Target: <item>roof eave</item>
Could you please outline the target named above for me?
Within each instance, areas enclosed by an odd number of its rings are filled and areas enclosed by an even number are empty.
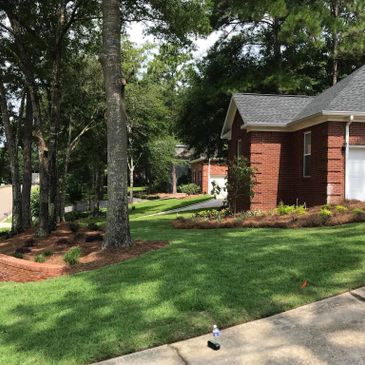
[[[231,137],[231,130],[235,115],[238,109],[234,100],[234,94],[231,98],[229,106],[226,115],[225,122],[224,122],[220,137],[222,139],[230,139]]]

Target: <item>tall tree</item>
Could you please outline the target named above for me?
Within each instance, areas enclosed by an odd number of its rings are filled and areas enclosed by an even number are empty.
[[[127,194],[128,186],[127,157],[127,123],[124,99],[124,90],[125,82],[121,74],[121,23],[120,0],[103,0],[102,4],[103,22],[103,53],[101,58],[103,69],[106,95],[107,117],[108,171],[108,198],[107,227],[106,238],[104,242],[104,248],[113,248],[128,247],[132,245],[132,241],[129,228],[128,209],[128,198]]]
[[[12,231],[16,233],[20,232],[22,227],[21,212],[22,208],[21,199],[21,190],[19,172],[19,164],[17,144],[16,136],[15,136],[13,128],[11,124],[6,93],[4,85],[4,81],[2,75],[2,70],[0,70],[0,110],[2,117],[2,121],[4,126],[8,152],[10,161],[10,166],[12,186]]]

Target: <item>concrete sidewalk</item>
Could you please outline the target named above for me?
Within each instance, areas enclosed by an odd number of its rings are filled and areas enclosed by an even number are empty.
[[[206,345],[210,335],[203,336],[128,355],[98,363],[98,365],[232,365],[345,365],[365,365],[365,287],[338,296],[320,301],[286,312],[263,319],[232,327],[222,331],[222,348],[218,351],[210,350]]]

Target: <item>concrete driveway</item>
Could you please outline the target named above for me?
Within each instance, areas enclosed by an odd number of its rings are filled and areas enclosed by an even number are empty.
[[[12,208],[12,190],[11,186],[4,186],[0,187],[0,222],[4,221],[7,217],[7,216],[11,214]]]
[[[229,328],[222,331],[221,341],[222,347],[219,351],[214,351],[205,346],[210,335],[199,337],[101,362],[97,365],[208,365],[354,365],[365,365],[365,287],[338,296],[320,301],[286,312],[270,317]]]

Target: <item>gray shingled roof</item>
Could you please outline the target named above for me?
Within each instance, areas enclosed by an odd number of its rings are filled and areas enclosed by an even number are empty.
[[[363,66],[342,80],[313,99],[313,101],[304,108],[294,119],[297,120],[325,111],[348,112],[365,112],[365,66]]]
[[[253,94],[237,93],[233,95],[233,99],[242,118],[247,125],[273,125],[284,126],[291,122],[295,117],[313,98],[306,96],[281,95]]]

